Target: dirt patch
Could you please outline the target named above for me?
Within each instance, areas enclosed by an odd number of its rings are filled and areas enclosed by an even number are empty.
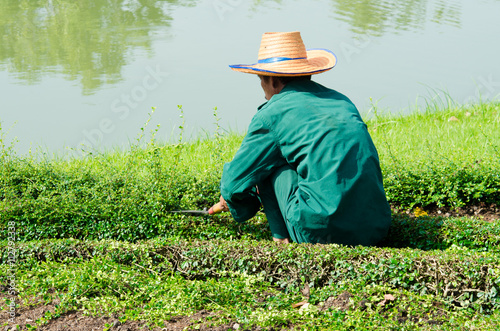
[[[500,221],[500,206],[496,204],[488,204],[482,203],[478,205],[465,206],[457,209],[453,209],[444,207],[428,206],[421,208],[427,215],[437,217],[463,217],[476,218],[481,219],[488,222]],[[397,213],[405,213],[411,216],[415,216],[415,209],[411,210],[402,210],[398,207],[392,206],[392,210]]]
[[[164,323],[163,327],[159,327],[149,328],[147,321],[127,321],[122,323],[115,317],[94,317],[84,316],[79,312],[72,312],[53,320],[48,324],[40,328],[40,330],[52,331],[61,330],[88,331],[93,330],[102,330],[106,328],[111,331],[130,331],[143,330],[166,331],[171,331],[184,330],[190,327],[195,327],[199,330],[234,330],[233,325],[213,326],[205,320],[207,317],[216,315],[216,313],[203,310],[189,316],[180,316],[174,317]]]
[[[211,330],[217,331],[242,330],[264,330],[260,327],[245,328],[234,322],[223,325],[213,326],[209,317],[216,317],[222,312],[213,312],[205,310],[201,310],[190,316],[175,316],[164,322],[162,327],[148,328],[148,321],[127,321],[122,324],[116,316],[93,317],[85,315],[78,311],[70,311],[58,317],[52,318],[48,323],[37,328],[37,330],[50,331],[100,331],[104,330],[115,331],[133,331],[146,330],[161,331],[200,330],[204,331]],[[448,316],[442,303],[433,302],[432,306],[427,313],[420,315],[410,314],[410,310],[407,305],[399,305],[399,300],[391,295],[385,295],[383,300],[376,305],[382,312],[395,306],[399,312],[395,318],[402,325],[409,321],[426,325],[442,325]],[[0,326],[0,331],[28,330],[28,324],[35,325],[35,321],[43,316],[48,311],[54,312],[55,303],[45,305],[30,305],[22,307],[16,309],[15,323],[11,323],[6,326]],[[366,299],[354,305],[351,303],[352,294],[346,291],[335,297],[329,297],[319,308],[322,312],[331,309],[337,309],[341,311],[352,310],[366,310],[370,301]],[[295,330],[293,324],[276,328],[266,328],[266,330]],[[13,298],[0,291],[0,303],[4,302],[5,298]],[[8,320],[7,313],[0,311],[0,321]]]
[[[335,308],[340,310],[343,311],[347,310],[349,307],[349,299],[353,296],[348,292],[344,292],[337,297],[337,298],[333,297],[329,297],[325,302],[324,305],[321,309],[322,311],[326,310],[330,308]]]
[[[85,315],[81,312],[77,311],[70,311],[58,317],[53,317],[47,324],[39,326],[36,330],[51,331],[99,331],[103,330],[116,331],[135,331],[142,330],[165,331],[179,331],[190,327],[199,330],[213,330],[217,331],[234,330],[238,329],[238,325],[235,323],[217,326],[213,326],[206,318],[217,315],[218,313],[202,310],[192,315],[172,317],[170,320],[164,322],[163,327],[153,327],[149,328],[147,321],[127,321],[122,324],[116,316],[112,316],[94,317]],[[54,312],[55,308],[58,302],[54,300],[51,304],[41,305],[43,304],[25,305],[16,308],[15,313],[14,322],[10,322],[10,318],[9,311],[4,310],[0,311],[0,331],[29,330],[29,325],[34,326],[48,312]],[[5,291],[0,291],[0,303],[4,306],[6,299],[19,301],[16,297],[8,295]],[[30,302],[38,302],[37,297]],[[7,321],[7,325],[2,324]]]
[[[417,315],[419,316],[411,315],[407,308],[403,307],[398,307],[398,314],[396,319],[400,324],[404,324],[408,321],[413,321],[411,322],[432,325],[443,325],[448,318],[447,313],[444,309],[442,303],[434,302],[433,301],[432,306],[427,314]]]

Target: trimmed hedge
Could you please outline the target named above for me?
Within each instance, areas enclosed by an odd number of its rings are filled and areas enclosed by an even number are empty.
[[[444,249],[454,246],[463,247],[480,251],[498,251],[500,247],[500,223],[496,222],[489,223],[478,219],[467,218],[423,217],[411,217],[407,215],[393,215],[392,223],[387,236],[378,246],[384,247],[405,248],[414,248],[423,250]]]
[[[171,159],[182,151],[174,145],[160,147],[153,145],[143,149],[136,149],[116,155],[106,155],[68,162],[26,159],[10,155],[0,158],[0,239],[7,238],[8,224],[15,221],[18,240],[26,241],[51,238],[106,239],[126,240],[131,242],[179,233],[186,238],[190,235],[202,239],[197,232],[187,228],[185,222],[174,217],[168,212],[177,209],[200,209],[209,207],[219,198],[219,184],[221,165],[207,165],[207,169],[191,169]],[[410,208],[414,206],[439,206],[455,208],[473,204],[500,204],[500,163],[492,161],[484,162],[466,161],[462,164],[452,163],[445,165],[440,161],[419,160],[382,164],[385,189],[390,203],[399,208]],[[216,233],[238,236],[234,229],[224,230],[214,227]]]
[[[452,163],[448,164],[438,164],[425,160],[419,162],[414,166],[391,164],[383,164],[384,186],[387,197],[391,204],[405,208],[411,208],[415,206],[433,206],[453,208],[457,208],[469,205],[476,205],[483,204],[488,205],[495,204],[500,205],[500,171],[499,162],[492,161],[487,164],[476,161],[465,162],[461,165]]]
[[[189,279],[222,278],[227,272],[236,271],[261,276],[275,286],[289,288],[301,286],[305,283],[318,287],[349,282],[369,285],[381,285],[404,289],[421,294],[432,294],[460,307],[467,307],[483,312],[490,312],[500,308],[500,255],[489,252],[479,252],[456,247],[448,250],[423,251],[411,249],[371,248],[359,246],[354,248],[335,245],[279,245],[272,242],[265,243],[257,241],[177,241],[166,239],[158,239],[135,244],[109,241],[52,240],[21,243],[16,247],[18,267],[29,268],[30,264],[51,261],[70,263],[74,260],[89,259],[95,256],[103,256],[117,263],[129,265],[138,265],[154,272],[170,274],[174,271]],[[3,241],[0,247],[2,263],[8,262],[8,245]]]
[[[157,237],[164,237],[188,240],[196,239],[201,240],[221,239],[232,240],[250,239],[255,240],[271,240],[271,234],[265,216],[261,214],[249,221],[242,224],[235,222],[228,214],[211,217],[193,217],[173,214],[164,218],[160,218],[152,222],[142,222],[137,220],[132,227],[123,220],[116,222],[94,222],[91,227],[86,228],[84,224],[77,222],[65,222],[66,229],[62,231],[59,227],[21,221],[15,223],[17,241],[30,241],[34,236],[36,240],[49,239],[64,239],[68,237],[86,240],[116,239],[121,240],[131,238],[130,242],[136,242],[140,239],[145,239]],[[464,218],[422,217],[415,218],[404,214],[395,214],[392,218],[392,223],[387,237],[377,245],[381,247],[406,248],[414,248],[424,250],[445,249],[454,245],[480,251],[498,251],[500,247],[500,223],[496,222],[491,223],[476,219]],[[4,234],[9,229],[5,227]]]
[[[62,166],[55,163],[43,163],[37,164],[27,160],[15,159],[0,164],[0,239],[7,237],[7,224],[14,222],[16,227],[16,234],[19,239],[24,241],[53,238],[106,239],[133,241],[152,238],[162,233],[171,217],[168,211],[179,209],[194,209],[206,207],[218,199],[219,191],[218,182],[211,173],[193,175],[189,174],[179,175],[169,167],[149,165],[156,159],[149,156],[149,151],[140,150],[128,160],[136,165],[126,165],[121,169],[109,164],[107,160],[98,160],[105,165],[87,165],[83,162]]]

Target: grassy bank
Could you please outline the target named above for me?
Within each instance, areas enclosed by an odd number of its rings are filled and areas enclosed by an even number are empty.
[[[490,204],[499,202],[500,164],[500,110],[498,104],[486,104],[481,106],[465,108],[458,107],[444,110],[434,109],[423,112],[416,112],[412,115],[398,118],[386,117],[377,117],[369,123],[371,133],[379,151],[384,174],[384,184],[387,190],[388,198],[393,205],[398,205],[404,208],[418,206],[427,207],[435,206],[440,207],[445,206],[457,208],[469,204]]]
[[[7,315],[9,304],[15,302],[21,315],[48,306],[35,320],[19,324],[26,328],[55,324],[75,312],[89,314],[95,319],[108,315],[114,322],[102,322],[101,329],[112,329],[112,323],[128,325],[134,321],[153,327],[182,325],[193,329],[234,327],[235,323],[242,329],[272,328],[323,329],[378,329],[495,330],[500,322],[500,270],[499,263],[500,223],[468,218],[425,216],[426,212],[458,209],[467,207],[494,208],[500,204],[500,104],[492,103],[475,106],[430,110],[402,117],[378,115],[371,111],[367,124],[379,152],[387,196],[395,210],[389,235],[377,248],[298,245],[280,246],[272,243],[264,214],[260,214],[245,224],[237,224],[227,215],[199,218],[169,213],[170,210],[206,208],[218,200],[218,184],[223,164],[232,158],[242,139],[238,134],[221,135],[217,129],[214,137],[186,143],[164,144],[155,141],[154,134],[141,136],[128,151],[93,152],[86,157],[71,159],[44,158],[39,155],[18,156],[2,137],[0,141],[0,278],[3,314]],[[17,289],[16,297],[8,295],[13,246],[8,239],[13,227],[16,236],[14,273]],[[418,217],[401,211],[413,211],[419,207]],[[307,301],[300,309],[291,305]]]
[[[243,138],[237,135],[222,136],[218,135],[214,138],[187,143],[164,145],[145,139],[126,152],[108,152],[70,160],[41,160],[34,157],[18,157],[6,148],[0,153],[2,159],[0,171],[0,235],[6,236],[6,222],[16,222],[20,241],[47,238],[111,239],[134,241],[168,234],[170,220],[175,219],[168,211],[178,209],[194,209],[208,207],[218,199],[218,185],[223,163],[229,161]],[[376,116],[367,124],[380,154],[386,192],[390,203],[398,209],[427,208],[457,208],[468,205],[489,206],[500,202],[500,132],[499,128],[500,112],[498,104],[488,104],[467,109],[458,108],[435,112],[419,113],[401,118]],[[131,228],[131,221],[137,226]]]

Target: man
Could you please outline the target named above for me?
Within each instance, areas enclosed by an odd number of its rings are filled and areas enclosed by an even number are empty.
[[[258,75],[267,101],[259,107],[249,126],[247,134],[232,161],[224,165],[222,177],[220,202],[212,207],[212,211],[230,211],[236,221],[242,222],[254,216],[262,204],[274,239],[279,242],[316,243],[334,243],[350,245],[373,245],[385,237],[391,222],[391,212],[384,192],[378,155],[367,129],[356,108],[346,96],[312,81],[310,76],[332,69],[336,63],[336,57],[332,52],[322,49],[306,50],[299,32],[265,33],[262,38],[257,64],[229,66],[234,70]]]

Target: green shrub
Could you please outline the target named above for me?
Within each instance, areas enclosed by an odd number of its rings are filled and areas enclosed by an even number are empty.
[[[403,289],[419,294],[431,294],[459,307],[466,307],[483,312],[490,312],[500,308],[500,256],[495,253],[474,251],[454,246],[448,250],[423,251],[412,249],[401,249],[357,247],[353,248],[335,245],[280,245],[272,242],[264,243],[260,241],[180,241],[157,239],[137,244],[108,241],[53,240],[22,243],[17,248],[19,266],[26,268],[41,262],[62,262],[69,263],[73,260],[81,261],[101,256],[115,263],[126,265],[138,265],[155,273],[178,274],[188,279],[205,279],[222,277],[229,272],[240,272],[261,277],[275,287],[292,289],[307,283],[316,288],[355,282],[361,286],[382,286],[398,289]],[[7,261],[8,245],[4,242],[1,248],[2,264]]]
[[[6,238],[7,223],[15,221],[18,239],[25,241],[48,238],[113,239],[134,241],[179,233],[181,237],[198,236],[209,231],[187,229],[195,223],[170,215],[169,210],[207,208],[218,201],[220,177],[223,163],[230,160],[241,140],[241,136],[231,134],[224,136],[217,133],[214,138],[183,144],[181,135],[178,143],[163,145],[156,142],[153,137],[149,143],[141,145],[142,133],[130,150],[91,154],[81,159],[54,159],[17,156],[0,138],[0,238]],[[477,108],[449,110],[401,117],[377,118],[367,123],[380,153],[386,193],[391,204],[396,208],[429,207],[457,208],[468,205],[500,205],[500,156],[496,142],[500,138],[498,128],[500,121],[498,104],[487,104]],[[226,231],[207,221],[207,228],[222,235],[241,236],[234,228]],[[457,123],[445,120],[452,115],[462,120]]]
[[[495,222],[491,223],[476,219],[464,218],[426,217],[412,217],[405,215],[393,215],[392,223],[387,236],[378,246],[383,247],[406,248],[412,248],[424,250],[445,249],[455,246],[480,251],[498,251],[500,248],[500,224]]]
[[[457,208],[469,205],[488,205],[500,203],[500,170],[490,165],[484,165],[474,162],[459,166],[455,164],[436,166],[426,166],[418,162],[422,166],[405,168],[396,166],[384,165],[384,185],[388,200],[394,205],[404,208],[411,208],[415,206],[432,206]]]

